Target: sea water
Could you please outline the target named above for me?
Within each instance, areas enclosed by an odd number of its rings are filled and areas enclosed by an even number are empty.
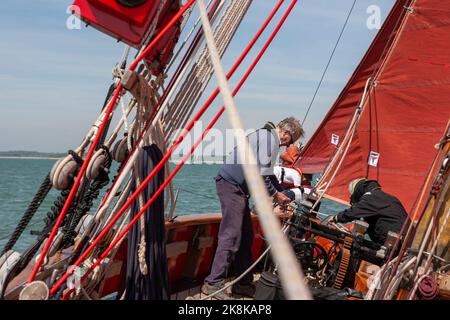
[[[1,250],[34,196],[40,185],[56,160],[40,159],[0,159],[0,250]],[[220,168],[220,164],[190,164],[184,166],[174,178],[174,190],[179,192],[174,215],[183,215],[220,212],[220,205],[216,193],[214,178]],[[43,219],[59,193],[52,189],[15,247],[17,251],[22,251],[32,243],[36,236],[30,235],[30,230],[39,230],[44,226]],[[338,205],[325,200],[320,210],[332,214],[343,208]],[[97,199],[91,211],[98,207],[99,201]],[[112,167],[113,173],[118,167]]]

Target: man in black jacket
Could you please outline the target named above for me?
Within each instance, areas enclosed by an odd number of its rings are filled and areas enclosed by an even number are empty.
[[[388,232],[391,231],[399,234],[406,219],[410,220],[405,209],[399,200],[395,197],[382,191],[379,183],[375,180],[368,180],[364,178],[352,180],[349,186],[349,191],[351,195],[351,207],[343,211],[332,217],[332,221],[337,222],[344,223],[363,218],[369,224],[368,233],[372,241],[381,245],[385,243]]]

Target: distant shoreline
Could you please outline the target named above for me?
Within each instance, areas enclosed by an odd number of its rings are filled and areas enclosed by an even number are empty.
[[[222,165],[223,163],[224,162],[208,160],[205,160],[203,161],[185,162],[186,165],[193,165],[206,164],[210,165],[215,164]],[[169,162],[177,165],[178,164],[182,161],[178,160],[170,160]]]
[[[18,156],[0,156],[0,159],[19,159],[36,160],[57,160],[61,158],[55,157],[37,157],[39,156],[34,157]]]
[[[23,160],[21,159],[30,160],[58,160],[61,158],[57,157],[41,157],[37,156],[33,157],[19,156],[0,156],[0,159],[12,159]],[[202,162],[199,161],[189,162],[184,163],[187,165],[194,164],[194,165],[201,164],[223,164],[223,162],[217,161],[205,160]],[[171,160],[168,162],[175,164],[179,164],[181,160]]]

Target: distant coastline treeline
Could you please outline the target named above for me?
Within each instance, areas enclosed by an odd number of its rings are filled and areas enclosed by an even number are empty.
[[[25,158],[36,159],[40,158],[45,159],[56,159],[66,157],[68,153],[50,153],[34,151],[25,151],[19,150],[17,151],[0,151],[0,158]],[[208,156],[193,156],[187,160],[186,164],[222,164],[224,160],[224,156],[214,156],[216,157]],[[178,155],[173,155],[169,161],[176,164],[182,160],[182,156]]]
[[[26,157],[35,158],[59,158],[67,155],[67,153],[50,153],[34,151],[24,151],[18,150],[20,151],[0,151],[0,157],[21,157],[28,158]]]

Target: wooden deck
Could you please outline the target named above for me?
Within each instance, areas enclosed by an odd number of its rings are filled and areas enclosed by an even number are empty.
[[[201,286],[196,286],[196,287],[176,293],[171,295],[171,300],[200,300],[206,297],[206,295],[201,292]],[[231,286],[226,289],[226,291],[230,296],[233,300],[253,300],[252,298],[242,297],[233,296],[231,292]],[[256,286],[256,283],[260,277],[260,273],[254,275],[254,283]],[[231,279],[225,284],[228,285],[233,280]],[[213,297],[208,299],[206,300],[215,300]]]

